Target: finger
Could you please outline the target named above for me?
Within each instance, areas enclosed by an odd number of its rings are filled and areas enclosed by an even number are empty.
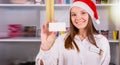
[[[53,43],[55,40],[56,36],[56,32],[51,32],[51,34],[49,34],[49,37],[47,39],[49,43]]]
[[[46,20],[46,23],[50,23],[49,19],[47,22]]]
[[[51,36],[56,37],[57,32],[51,32]]]
[[[50,28],[49,27],[49,23],[46,23],[46,29]]]
[[[46,32],[49,33],[49,23],[50,22],[46,23]]]
[[[55,22],[59,22],[58,21],[54,19],[53,21]]]
[[[45,31],[47,31],[47,23],[45,23]]]
[[[48,36],[49,33],[49,27],[48,29],[49,22],[46,22],[45,25],[45,31]]]
[[[42,25],[41,30],[41,34],[45,33],[45,25]]]

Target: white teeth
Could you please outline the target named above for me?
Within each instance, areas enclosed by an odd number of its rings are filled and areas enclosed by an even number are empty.
[[[76,24],[80,25],[84,23],[86,21],[84,20],[76,20]]]
[[[84,22],[75,22],[78,24],[82,24]]]

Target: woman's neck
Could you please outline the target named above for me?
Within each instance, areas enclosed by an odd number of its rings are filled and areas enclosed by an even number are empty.
[[[79,30],[79,31],[78,35],[81,40],[81,41],[85,39],[86,37],[86,31],[84,30]]]

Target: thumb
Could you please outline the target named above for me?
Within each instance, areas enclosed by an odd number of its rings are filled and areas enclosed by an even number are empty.
[[[57,32],[51,32],[51,36],[56,37]]]

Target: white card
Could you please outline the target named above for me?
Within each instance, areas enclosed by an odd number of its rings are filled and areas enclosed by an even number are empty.
[[[66,31],[66,24],[63,22],[57,22],[53,23],[49,23],[49,31]]]

